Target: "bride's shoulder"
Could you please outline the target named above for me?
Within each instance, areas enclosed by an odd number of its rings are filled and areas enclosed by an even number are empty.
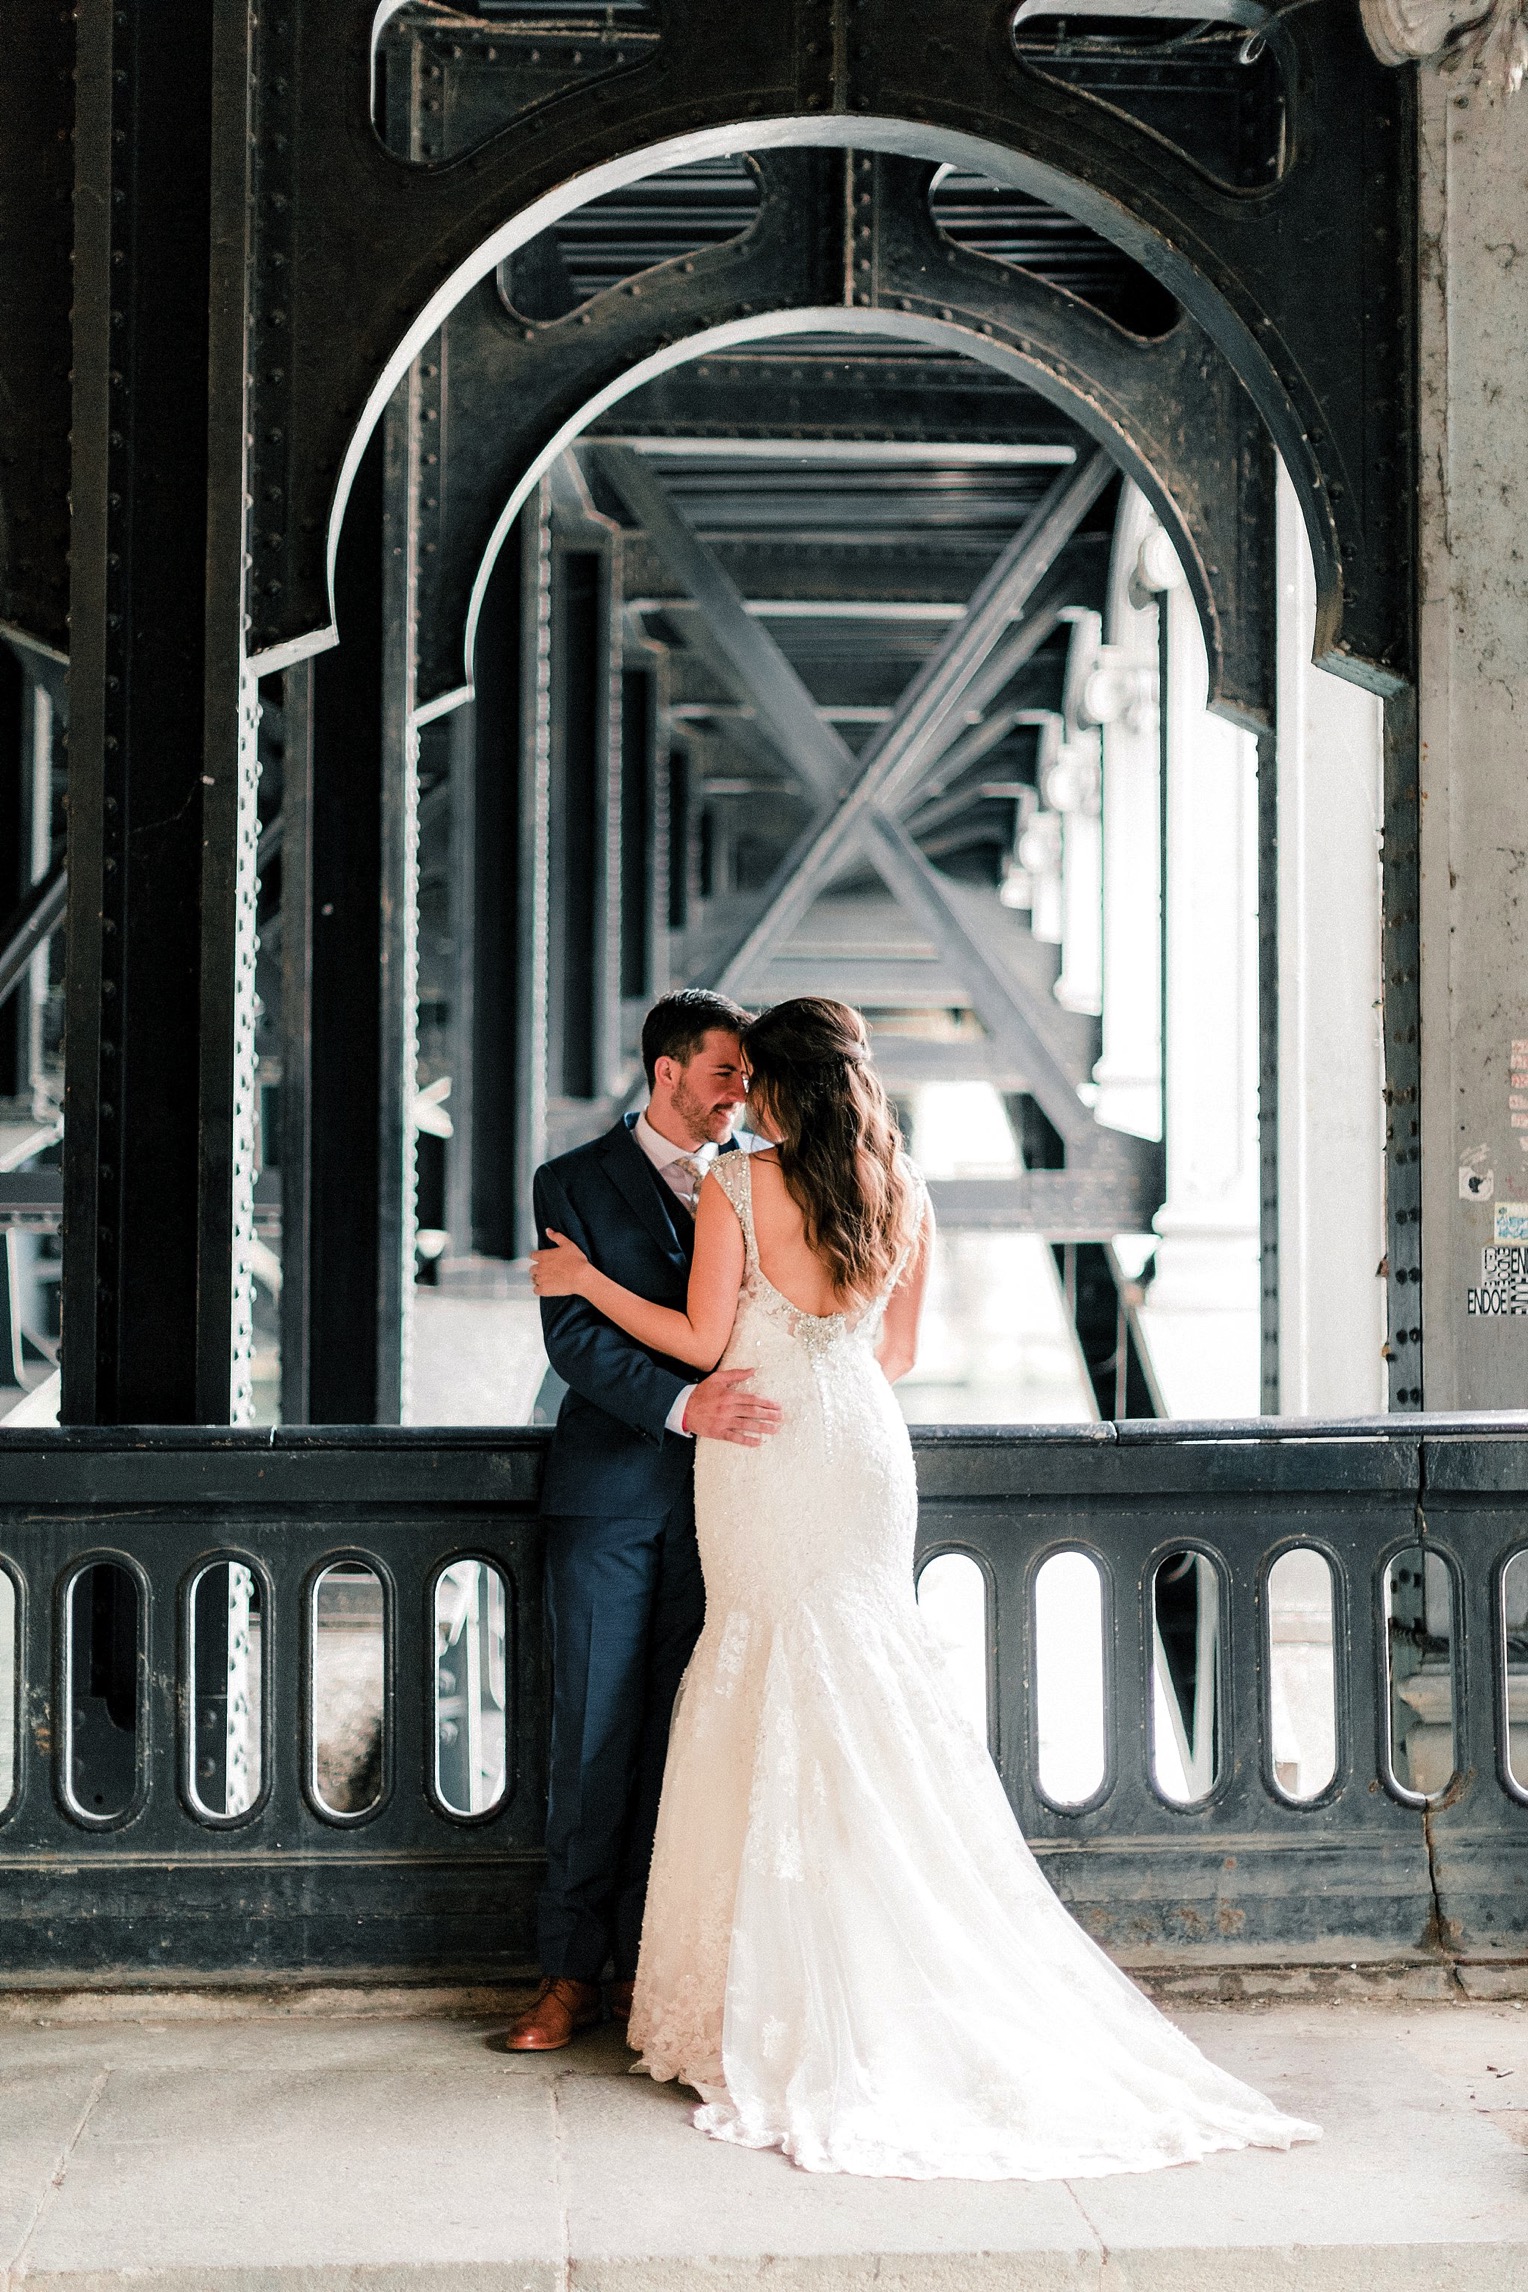
[[[742,1150],[718,1155],[711,1163],[703,1184],[708,1187],[713,1181],[735,1210],[741,1211],[742,1202],[751,1184],[750,1162],[754,1158]]]
[[[929,1188],[919,1165],[904,1151],[899,1151],[896,1158],[896,1168],[907,1190],[910,1224],[916,1227],[921,1225],[927,1217],[930,1205]]]

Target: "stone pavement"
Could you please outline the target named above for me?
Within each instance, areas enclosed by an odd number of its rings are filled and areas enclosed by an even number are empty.
[[[1284,2154],[1240,2153],[1153,2175],[1066,2184],[906,2183],[805,2175],[775,2156],[739,2152],[693,2133],[684,2096],[628,2075],[626,2050],[608,2027],[553,2058],[508,2058],[485,2041],[502,2022],[265,2012],[212,2020],[139,2000],[126,2018],[90,2021],[9,1998],[0,2028],[0,2283],[12,2292],[558,2292],[807,2292],[987,2292],[1264,2292],[1528,2292],[1528,2012],[1514,2005],[1295,2005],[1176,2014],[1214,2058],[1327,2129],[1323,2143]]]

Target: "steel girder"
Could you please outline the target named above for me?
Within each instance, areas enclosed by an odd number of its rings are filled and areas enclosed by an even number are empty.
[[[250,75],[242,7],[178,4],[129,10],[82,0],[77,17],[70,586],[69,935],[64,1163],[63,1414],[68,1421],[223,1422],[246,1398],[235,1382],[247,1337],[252,1130],[255,878],[254,691],[244,663],[245,259]]]
[[[713,0],[662,0],[662,38],[608,76],[541,100],[469,155],[415,166],[386,152],[369,119],[373,9],[357,0],[287,0],[262,14],[256,36],[255,258],[251,321],[252,650],[292,658],[330,631],[328,559],[356,457],[399,375],[474,281],[557,216],[605,188],[706,153],[814,143],[961,161],[1061,205],[1125,248],[1176,293],[1243,381],[1293,474],[1304,503],[1318,579],[1318,656],[1386,690],[1407,679],[1412,661],[1413,304],[1411,87],[1370,55],[1355,10],[1331,7],[1291,14],[1288,160],[1279,182],[1250,192],[1227,189],[1166,140],[1105,102],[1033,71],[1014,56],[1006,0],[876,0],[762,0],[742,11]],[[844,308],[871,310],[876,246],[839,283]]]
[[[894,719],[859,758],[820,713],[773,637],[751,616],[721,567],[668,500],[659,480],[632,449],[606,445],[600,463],[674,576],[687,588],[736,683],[755,702],[761,729],[798,773],[819,805],[818,816],[779,871],[757,919],[749,918],[717,980],[724,992],[743,993],[750,968],[781,945],[838,863],[861,851],[897,900],[932,938],[965,986],[986,1032],[1021,1073],[1029,1090],[1066,1143],[1069,1159],[1118,1179],[1113,1231],[1126,1231],[1160,1165],[1158,1150],[1094,1123],[1051,1041],[1046,1017],[992,953],[955,888],[933,867],[896,814],[895,800],[906,799],[953,730],[961,702],[1109,478],[1105,454],[1061,477],[987,577],[963,617],[908,690]]]
[[[709,0],[663,0],[663,38],[609,78],[544,100],[464,159],[416,167],[386,152],[369,119],[373,9],[359,0],[282,0],[254,26],[253,253],[249,284],[251,647],[271,667],[332,636],[330,583],[337,522],[361,448],[403,366],[501,255],[591,192],[706,151],[811,142],[962,158],[1076,212],[1170,284],[1246,385],[1301,490],[1318,574],[1318,655],[1384,690],[1408,679],[1413,651],[1414,301],[1412,87],[1370,55],[1354,10],[1300,10],[1284,28],[1293,69],[1288,165],[1273,187],[1228,191],[1167,142],[1098,98],[1060,86],[1017,61],[995,0],[877,0],[764,0],[742,12]],[[73,29],[59,10],[11,6],[8,38],[8,131],[0,135],[7,231],[7,336],[0,350],[0,498],[4,511],[1,618],[61,650],[68,571],[68,353]],[[984,322],[963,297],[989,267],[965,255],[952,262],[948,308]],[[877,240],[840,297],[871,295],[888,250]]]
[[[1026,441],[1050,446],[1076,442],[1076,425],[1057,408],[988,366],[944,359],[909,343],[906,356],[889,356],[884,342],[863,353],[847,338],[826,371],[818,360],[795,364],[792,342],[765,342],[668,371],[590,425],[592,437],[638,435],[645,444],[657,440],[746,441],[786,436],[825,443],[844,437],[883,443],[1006,444],[1022,419]]]
[[[38,0],[0,0],[0,207],[5,227],[0,237],[0,463],[0,629],[13,630],[61,657],[68,649],[72,255],[74,236],[75,22],[71,8]]]
[[[439,352],[447,389],[437,486],[425,498],[436,531],[421,586],[420,702],[426,713],[451,704],[469,689],[474,613],[490,561],[537,470],[580,426],[588,407],[608,407],[692,346],[764,332],[788,312],[804,324],[901,333],[991,364],[1061,406],[1137,479],[1173,535],[1205,622],[1213,695],[1230,715],[1261,724],[1270,722],[1273,607],[1272,458],[1263,424],[1228,362],[1187,316],[1162,340],[1144,341],[1038,276],[956,247],[929,215],[929,163],[850,151],[796,150],[760,155],[761,212],[739,240],[658,266],[550,324],[531,324],[507,307],[493,279],[483,281],[448,320]]]

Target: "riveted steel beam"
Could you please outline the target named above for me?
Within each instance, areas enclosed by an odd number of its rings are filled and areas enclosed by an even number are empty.
[[[0,0],[0,216],[0,308],[6,316],[0,331],[0,630],[17,630],[61,656],[68,648],[69,518],[74,211],[75,18],[73,9],[36,0]]]
[[[894,780],[902,791],[956,728],[958,699],[1106,484],[1111,471],[1103,454],[1064,476],[1004,554],[866,759],[856,760],[836,729],[826,722],[772,636],[749,612],[712,556],[674,510],[656,476],[630,448],[601,448],[602,467],[704,613],[712,640],[723,652],[740,689],[750,693],[762,724],[826,806],[839,798],[791,869],[720,974],[722,990],[736,992],[804,914],[838,862],[861,850],[896,897],[921,923],[964,983],[984,1028],[1020,1064],[1029,1088],[1070,1147],[1081,1150],[1100,1137],[1064,1066],[1026,1005],[1023,989],[992,956],[953,891],[886,807]]]
[[[908,341],[897,356],[883,340],[871,356],[844,337],[831,359],[804,360],[789,337],[704,356],[659,374],[593,421],[591,435],[618,438],[661,452],[693,440],[704,451],[747,453],[796,444],[826,452],[843,439],[858,441],[860,452],[946,447],[976,455],[983,446],[1002,452],[1016,439],[1053,452],[1077,445],[1076,427],[1064,411],[993,367],[970,360],[955,361]]]
[[[822,826],[791,882],[754,926],[728,966],[728,977],[739,980],[800,921],[832,872],[858,846],[872,820],[895,815],[896,806],[911,797],[919,777],[960,732],[972,689],[1000,649],[1011,658],[1003,639],[1113,475],[1107,456],[1100,451],[1076,471],[1063,474],[981,583],[967,610],[902,698],[895,715],[856,766],[854,784]],[[1068,1120],[1076,1093],[1067,1085]],[[925,903],[930,895],[926,883],[919,892]],[[1015,633],[1033,642],[1033,630]],[[901,853],[903,876],[909,863]]]
[[[960,162],[1059,204],[1124,247],[1176,293],[1241,377],[1300,485],[1319,577],[1321,655],[1385,685],[1406,677],[1411,663],[1411,257],[1395,218],[1411,211],[1411,91],[1374,62],[1351,10],[1305,10],[1288,18],[1287,159],[1279,179],[1249,194],[1227,189],[1164,135],[1015,55],[1005,10],[986,0],[891,0],[864,12],[826,0],[809,34],[794,0],[763,0],[741,12],[713,0],[667,0],[658,42],[640,42],[596,84],[580,80],[533,100],[467,155],[418,165],[388,152],[371,122],[371,19],[353,0],[291,0],[260,20],[257,223],[262,245],[254,375],[255,498],[273,506],[255,548],[254,643],[274,654],[321,639],[328,626],[329,534],[363,442],[398,375],[476,278],[580,199],[665,166],[723,151],[816,143]],[[440,45],[440,72],[472,69],[471,36]],[[861,305],[856,256],[837,297],[847,309]]]
[[[243,1315],[237,1266],[251,1213],[253,1175],[248,1136],[253,1043],[254,709],[243,649],[247,167],[250,66],[242,7],[125,9],[85,0],[78,13],[72,509],[66,1124],[64,1142],[63,1415],[72,1422],[226,1422],[240,1401],[232,1379]]]
[[[290,0],[254,25],[251,490],[256,506],[250,637],[273,667],[329,632],[333,527],[368,431],[409,359],[478,277],[582,195],[709,151],[813,142],[964,161],[1075,212],[1171,285],[1241,377],[1300,485],[1318,573],[1321,656],[1387,688],[1409,676],[1412,650],[1413,336],[1413,99],[1409,81],[1376,64],[1349,9],[1302,10],[1286,24],[1288,158],[1278,181],[1249,194],[1225,189],[1162,135],[1018,58],[991,0],[950,0],[932,17],[920,0],[895,0],[852,18],[848,0],[825,0],[822,27],[807,37],[793,0],[764,0],[741,14],[716,0],[667,0],[660,41],[638,42],[610,77],[535,99],[477,150],[447,165],[413,165],[387,151],[371,120],[372,23],[354,0]],[[69,30],[60,11],[16,6],[7,55],[35,54],[36,68],[7,72],[17,133],[0,137],[5,213],[36,213],[39,232],[9,235],[24,256],[3,358],[26,386],[2,394],[30,416],[5,422],[7,531],[0,579],[17,622],[60,648],[67,572],[67,426],[60,383],[69,296],[65,250]],[[443,72],[471,73],[478,34],[456,28]],[[32,421],[40,381],[52,394],[52,420]],[[58,264],[34,261],[39,240],[56,247]]]
[[[519,322],[491,282],[479,287],[449,320],[441,355],[451,391],[442,433],[438,547],[423,563],[420,702],[428,714],[467,690],[474,597],[532,471],[588,414],[684,346],[772,316],[812,311],[819,326],[843,311],[843,278],[857,277],[844,323],[863,327],[867,315],[943,350],[958,348],[1063,409],[1138,478],[1173,535],[1204,619],[1214,698],[1240,720],[1271,721],[1272,457],[1252,401],[1201,329],[1185,317],[1160,341],[1136,339],[1067,292],[1011,265],[961,250],[931,221],[927,164],[841,150],[761,153],[761,211],[740,241],[665,264],[546,326]]]
[[[761,726],[822,804],[832,804],[850,788],[859,773],[854,755],[837,730],[823,718],[812,697],[768,630],[749,610],[721,564],[679,513],[663,483],[638,452],[613,444],[599,449],[600,466],[657,552],[699,611],[700,626],[694,631],[704,657],[714,658],[756,708]]]

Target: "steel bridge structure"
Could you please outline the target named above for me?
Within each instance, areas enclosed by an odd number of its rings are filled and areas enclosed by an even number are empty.
[[[1528,1022],[1512,979],[1511,805],[1449,846],[1428,860],[1425,794],[1453,752],[1422,670],[1470,599],[1434,574],[1448,415],[1440,200],[1422,162],[1479,129],[1365,32],[1377,5],[973,0],[159,0],[0,1],[0,1396],[57,1367],[60,1429],[0,1428],[0,1845],[8,1970],[26,1981],[414,1969],[458,1979],[522,1969],[539,1847],[545,1695],[535,1498],[542,1434],[409,1426],[411,1334],[420,1278],[509,1279],[528,1246],[530,1172],[636,1102],[641,1011],[681,981],[764,1002],[811,986],[865,1007],[891,1092],[976,1080],[1001,1093],[1020,1151],[1013,1173],[936,1181],[942,1223],[1054,1243],[1101,1422],[1079,1431],[920,1431],[921,1566],[957,1553],[979,1571],[991,1741],[1017,1812],[1060,1891],[1119,1952],[1214,1965],[1396,1963],[1469,1987],[1521,1957],[1523,1449],[1528,1185],[1515,1179],[1528,1102]],[[1175,771],[1169,692],[1189,686],[1244,760],[1251,850],[1255,1293],[1263,1416],[1206,1426],[1167,1422],[1111,1240],[1173,1227],[1172,904],[1170,834],[1156,796],[1106,861],[1099,791],[1117,724]],[[1291,1063],[1290,795],[1342,778],[1295,730],[1312,665],[1369,697],[1379,776],[1360,861],[1376,878],[1373,1081],[1377,1417],[1298,1425],[1280,1257],[1300,1176],[1279,1153],[1310,1079]],[[1096,951],[1099,870],[1152,875],[1144,1117],[1110,1113],[1109,992],[1073,958],[1067,870],[1084,854]],[[1099,1633],[1099,1771],[1081,1797],[1046,1792],[1037,1584],[1067,1554],[1093,1569]],[[1329,1774],[1297,1790],[1277,1743],[1272,1574],[1290,1552],[1324,1573],[1334,1735]],[[256,1314],[280,1352],[279,1427],[253,1425]],[[319,1741],[324,1666],[371,1730]],[[1310,610],[1291,652],[1290,565]]]

